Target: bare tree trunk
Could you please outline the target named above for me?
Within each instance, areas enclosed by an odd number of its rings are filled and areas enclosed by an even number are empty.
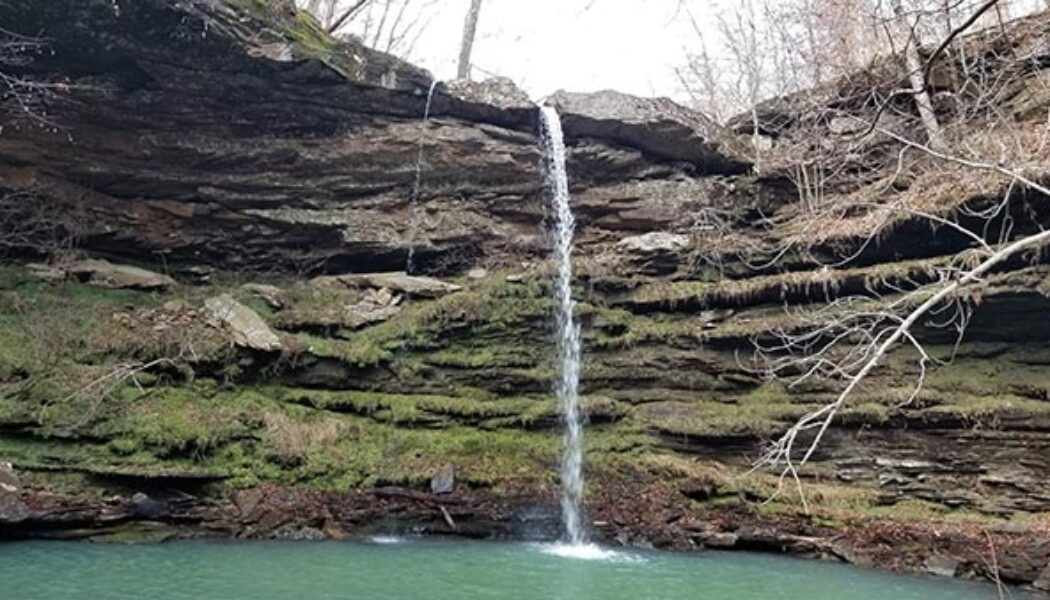
[[[898,24],[898,29],[912,41],[905,41],[905,61],[910,84],[930,148],[939,152],[946,152],[946,147],[939,122],[934,111],[930,97],[926,88],[925,71],[919,52],[920,42],[912,29],[908,24],[901,0],[893,0],[893,8]]]
[[[471,0],[471,5],[466,17],[460,50],[457,77],[461,79],[469,79],[471,68],[471,55],[477,27],[482,0]]]
[[[382,13],[371,44],[370,44],[372,48],[378,49],[379,45],[386,23],[388,17],[390,13],[392,3],[391,0],[387,0],[384,4],[383,12]]]

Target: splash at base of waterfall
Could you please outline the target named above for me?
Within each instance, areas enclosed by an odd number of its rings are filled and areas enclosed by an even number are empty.
[[[626,552],[614,550],[591,544],[575,544],[556,543],[552,544],[539,544],[535,546],[542,553],[557,557],[570,559],[615,562],[628,562],[633,563],[646,561],[643,557]]]

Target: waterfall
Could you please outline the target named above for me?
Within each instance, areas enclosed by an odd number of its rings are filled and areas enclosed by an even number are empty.
[[[433,99],[436,87],[441,82],[434,80],[429,87],[424,110],[422,124],[422,131],[420,136],[413,184],[409,201],[411,214],[409,237],[409,247],[406,260],[406,273],[411,274],[415,271],[414,257],[415,251],[415,245],[421,217],[418,205],[422,180],[423,164],[425,156],[425,147],[427,128]]]
[[[567,541],[573,545],[581,545],[587,542],[581,515],[581,500],[583,491],[582,462],[583,426],[578,398],[581,350],[580,329],[574,317],[574,302],[571,288],[573,279],[572,258],[575,219],[571,210],[566,165],[566,153],[560,119],[555,109],[541,106],[540,112],[542,128],[543,149],[546,163],[547,182],[552,198],[554,213],[554,246],[553,257],[557,266],[554,289],[556,304],[557,349],[560,371],[555,390],[561,407],[564,424],[564,445],[560,472],[562,489],[561,506]]]

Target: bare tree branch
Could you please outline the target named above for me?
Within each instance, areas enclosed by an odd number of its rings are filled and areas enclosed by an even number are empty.
[[[363,8],[373,0],[359,0],[345,11],[327,27],[327,31],[331,34],[337,32]]]

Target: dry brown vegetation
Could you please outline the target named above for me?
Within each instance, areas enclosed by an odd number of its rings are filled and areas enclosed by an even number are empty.
[[[323,451],[337,442],[341,437],[349,434],[346,424],[336,419],[323,417],[317,417],[311,420],[305,420],[293,418],[281,412],[268,411],[263,414],[265,443],[272,449],[280,460],[287,463],[303,462],[310,453]]]

